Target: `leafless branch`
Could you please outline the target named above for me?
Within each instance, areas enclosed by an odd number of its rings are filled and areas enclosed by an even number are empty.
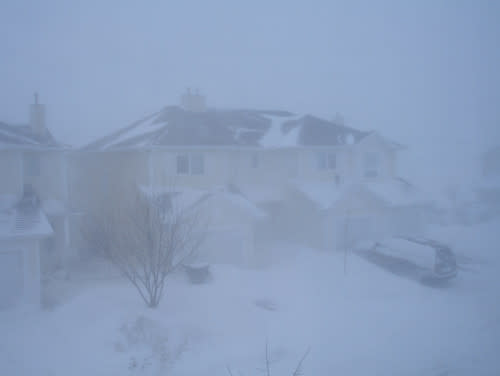
[[[310,348],[308,348],[302,357],[297,365],[297,366],[292,374],[292,376],[301,376],[303,375],[302,370],[302,366],[304,361],[308,355],[310,351]]]
[[[144,195],[138,194],[134,202],[116,207],[107,208],[93,217],[87,227],[87,238],[92,246],[100,249],[103,253],[121,272],[132,284],[149,307],[156,307],[162,297],[167,276],[194,254],[203,241],[197,216],[195,211],[186,212],[179,208],[173,207],[171,198],[167,195]]]

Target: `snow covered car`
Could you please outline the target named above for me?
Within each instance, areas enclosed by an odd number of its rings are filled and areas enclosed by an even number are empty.
[[[392,272],[419,280],[421,282],[430,284],[451,279],[457,275],[457,265],[454,253],[449,247],[443,244],[432,240],[421,238],[398,237],[376,242],[367,243],[363,244],[356,248],[356,253],[368,260]]]

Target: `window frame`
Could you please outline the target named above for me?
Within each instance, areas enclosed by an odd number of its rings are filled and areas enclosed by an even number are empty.
[[[185,153],[187,154],[177,154],[176,157],[176,174],[179,175],[189,175],[190,173],[190,165],[189,154]],[[184,167],[181,172],[180,167]]]
[[[176,155],[175,164],[175,170],[177,175],[205,175],[205,157],[204,153],[180,153]]]
[[[380,159],[378,153],[374,152],[365,152],[363,158],[363,178],[373,179],[379,177],[380,173],[379,168],[380,170]]]
[[[337,153],[334,151],[325,150],[321,150],[316,152],[316,165],[318,170],[323,171],[329,171],[336,170],[337,168]]]
[[[205,171],[205,161],[204,154],[202,153],[194,153],[190,155],[189,162],[189,169],[190,175],[204,175]],[[196,161],[197,163],[194,162]]]

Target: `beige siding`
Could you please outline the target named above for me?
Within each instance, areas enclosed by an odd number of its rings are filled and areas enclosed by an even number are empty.
[[[340,148],[308,148],[306,149],[300,149],[298,161],[299,161],[299,178],[306,180],[317,180],[321,181],[328,180],[334,180],[337,175],[342,181],[348,180],[351,176],[351,155],[349,150]],[[335,168],[319,168],[318,163],[318,154],[321,153],[326,156],[330,153],[335,154],[336,162]]]
[[[227,151],[221,150],[213,150],[201,149],[197,150],[189,149],[181,149],[177,150],[169,150],[153,151],[151,157],[151,164],[152,184],[156,187],[170,187],[172,186],[198,188],[210,188],[214,186],[223,185],[228,182],[229,166],[229,162]],[[178,155],[186,155],[191,156],[198,154],[203,155],[204,161],[204,172],[201,174],[177,174],[177,167],[176,163]],[[148,162],[146,159],[145,163],[146,171],[148,168]]]
[[[52,152],[26,152],[24,155],[24,163],[23,172],[25,184],[31,184],[34,188],[41,200],[51,199],[55,199],[63,202],[67,202],[67,188],[65,182],[65,154],[59,151]],[[38,158],[37,171],[32,171],[27,165],[27,158]]]
[[[72,205],[75,209],[85,211],[99,208],[113,200],[126,201],[132,199],[138,186],[148,184],[148,155],[144,152],[114,152],[112,153],[75,153],[70,160],[71,172],[69,177],[70,191]]]
[[[20,196],[22,193],[23,182],[22,169],[22,154],[18,151],[0,151],[0,195],[9,195]]]
[[[364,169],[365,155],[368,153],[376,154],[379,160],[378,176],[375,178],[368,178],[374,180],[383,180],[396,176],[396,152],[390,149],[382,142],[378,136],[374,135],[364,140],[354,148],[352,170],[355,178],[362,180],[367,179],[364,175]]]
[[[249,184],[266,184],[275,185],[283,182],[291,178],[296,178],[298,170],[297,152],[293,150],[262,150],[258,151],[252,150],[233,151],[229,156],[231,163],[231,182],[243,186]],[[256,165],[253,165],[253,158],[256,158]]]

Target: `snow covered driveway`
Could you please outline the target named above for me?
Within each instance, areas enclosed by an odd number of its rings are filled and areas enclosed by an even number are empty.
[[[74,376],[103,375],[227,375],[227,366],[236,374],[253,375],[264,366],[265,346],[269,342],[272,375],[289,375],[307,348],[311,350],[303,365],[304,375],[500,375],[500,268],[498,222],[469,228],[435,229],[432,236],[439,240],[451,242],[458,255],[477,261],[472,270],[461,273],[447,288],[432,289],[388,273],[357,257],[349,256],[345,275],[342,254],[328,254],[306,249],[296,253],[278,265],[259,270],[243,270],[225,266],[213,266],[214,280],[207,285],[191,285],[178,275],[169,281],[164,299],[157,310],[146,309],[133,289],[121,281],[104,282],[88,286],[77,295],[51,310],[38,313],[0,312],[0,375]]]

